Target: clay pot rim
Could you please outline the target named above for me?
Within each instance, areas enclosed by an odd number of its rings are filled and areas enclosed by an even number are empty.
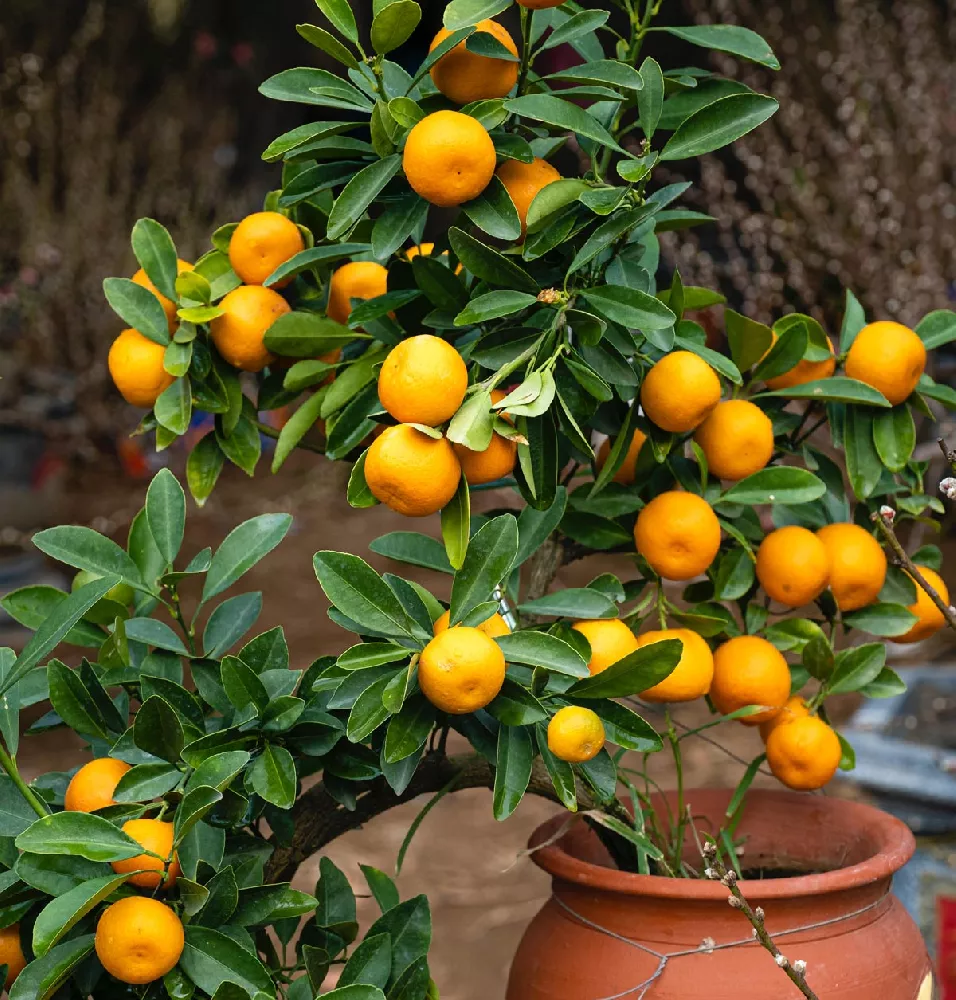
[[[762,880],[742,880],[748,901],[815,896],[858,888],[889,878],[906,864],[916,851],[915,836],[901,820],[864,803],[824,796],[813,796],[813,805],[830,809],[835,822],[868,828],[878,847],[871,857],[857,864],[821,873],[794,877]],[[530,857],[534,863],[554,877],[581,886],[627,895],[699,901],[725,901],[727,889],[715,882],[631,873],[590,863],[573,856],[558,842],[532,851]],[[799,793],[758,789],[749,793],[750,803],[787,803],[796,808],[807,796]],[[567,819],[567,814],[559,814],[537,827],[527,845],[532,849],[552,838]],[[700,802],[729,801],[731,791],[707,789],[690,791],[686,794]]]

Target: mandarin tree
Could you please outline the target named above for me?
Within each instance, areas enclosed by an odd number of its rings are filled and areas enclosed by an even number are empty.
[[[382,914],[360,940],[350,880],[324,857],[314,895],[289,887],[297,866],[335,838],[402,800],[488,786],[494,818],[507,819],[529,791],[583,812],[622,868],[688,878],[684,789],[673,820],[656,808],[646,758],[667,745],[680,764],[684,737],[666,705],[706,700],[714,723],[751,725],[756,758],[743,776],[716,849],[735,866],[740,803],[763,760],[789,788],[819,789],[854,756],[827,721],[827,699],[849,691],[882,698],[903,690],[881,641],[914,642],[942,627],[950,611],[936,547],[901,557],[895,525],[941,509],[923,485],[928,464],[914,457],[917,428],[956,395],[926,374],[927,351],[956,339],[956,315],[939,309],[913,329],[867,319],[850,291],[839,332],[802,313],[750,318],[724,307],[722,337],[708,338],[699,311],[724,305],[723,294],[660,273],[658,234],[711,221],[679,205],[687,183],[660,184],[660,168],[718,150],[766,121],[778,102],[700,67],[663,68],[654,55],[662,33],[775,70],[778,60],[760,36],[734,25],[668,26],[654,0],[609,0],[610,9],[546,0],[453,0],[423,64],[406,66],[402,50],[422,16],[415,0],[374,0],[369,36],[359,32],[349,0],[316,0],[322,23],[297,30],[342,69],[291,68],[261,85],[264,96],[316,109],[316,119],[277,138],[263,154],[278,178],[260,213],[221,226],[194,267],[178,260],[173,237],[154,219],[137,222],[131,242],[142,273],[105,282],[106,297],[127,328],[110,351],[111,374],[161,451],[185,434],[195,413],[213,414],[215,426],[190,452],[185,477],[196,504],[206,501],[227,461],[253,475],[265,435],[275,436],[274,472],[298,446],[350,465],[347,499],[358,510],[382,504],[418,520],[373,542],[372,551],[414,570],[380,574],[356,553],[316,552],[312,564],[347,649],[293,669],[281,627],[251,637],[263,596],[231,589],[286,536],[291,518],[267,513],[243,523],[213,548],[182,555],[187,494],[168,470],[154,478],[124,546],[79,525],[39,532],[36,547],[82,574],[73,593],[36,586],[5,596],[2,607],[36,634],[19,655],[1,650],[0,903],[13,996],[309,998],[424,1000],[438,995],[426,962],[431,928],[426,898],[404,899],[383,871],[361,869]],[[17,767],[18,711],[48,698],[53,707],[30,732],[70,727],[88,743],[90,758],[77,772],[23,780]],[[620,569],[567,589],[553,586],[559,569],[598,553],[615,555]],[[541,54],[561,44],[580,57],[546,76]],[[439,596],[413,579],[415,567],[446,574]],[[445,752],[452,729],[472,746],[468,754]],[[262,416],[289,407],[293,414],[278,432]],[[475,503],[492,486],[495,509]]]

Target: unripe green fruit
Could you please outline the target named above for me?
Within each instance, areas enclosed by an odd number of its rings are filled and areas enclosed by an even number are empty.
[[[109,600],[126,607],[132,604],[135,596],[133,588],[125,583],[118,583],[104,595],[105,599]],[[85,570],[81,570],[75,575],[70,590],[75,591],[81,587],[102,578],[102,575]]]

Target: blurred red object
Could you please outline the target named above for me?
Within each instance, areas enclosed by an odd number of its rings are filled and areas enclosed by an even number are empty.
[[[140,480],[148,478],[151,473],[150,465],[138,439],[126,437],[119,437],[117,444],[117,453],[124,472],[129,478]]]

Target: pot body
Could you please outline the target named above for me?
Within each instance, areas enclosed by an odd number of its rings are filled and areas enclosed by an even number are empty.
[[[531,858],[553,876],[553,895],[526,930],[512,967],[506,1000],[741,1000],[799,1000],[801,993],[763,948],[753,942],[749,921],[727,904],[728,890],[711,882],[635,875],[613,869],[598,839],[581,823],[559,841],[535,852]],[[811,872],[799,877],[741,881],[741,888],[748,901],[766,911],[766,926],[785,956],[807,961],[807,983],[823,1000],[923,1000],[931,967],[918,929],[890,889],[892,876],[913,853],[913,836],[901,822],[869,806],[825,797],[754,791],[739,831],[747,840],[742,865]],[[705,831],[708,817],[722,817],[731,793],[707,791],[689,793],[688,800]],[[537,830],[530,845],[548,842],[566,820],[559,816]]]

